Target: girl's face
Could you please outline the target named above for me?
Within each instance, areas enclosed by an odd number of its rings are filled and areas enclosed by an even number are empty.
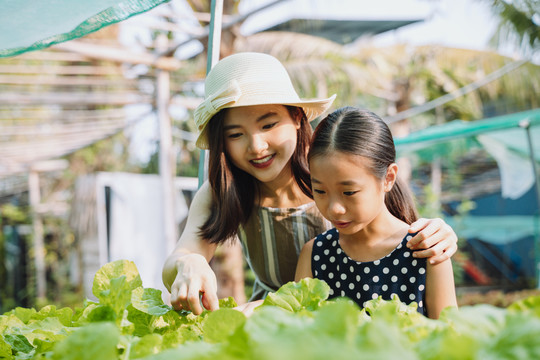
[[[387,175],[386,179],[379,179],[372,174],[366,165],[369,160],[361,156],[338,152],[327,155],[316,156],[310,160],[310,168],[313,194],[316,204],[323,216],[329,220],[338,230],[341,234],[350,235],[357,233],[382,215],[386,207],[384,203],[385,192],[390,190],[393,182]],[[397,173],[397,166],[394,164],[389,167],[389,172],[395,170]]]
[[[226,151],[234,165],[253,176],[261,182],[266,183],[281,179],[291,178],[290,160],[296,148],[297,140],[297,131],[300,126],[299,121],[292,119],[286,107],[279,105],[257,105],[232,108],[227,109],[224,119],[224,142]]]

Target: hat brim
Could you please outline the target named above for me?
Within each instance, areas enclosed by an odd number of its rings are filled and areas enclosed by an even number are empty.
[[[269,99],[260,102],[248,103],[239,102],[228,106],[225,108],[231,108],[245,106],[267,105],[274,104],[293,106],[302,108],[306,116],[307,120],[311,122],[323,114],[329,109],[336,97],[336,93],[330,97],[325,99],[321,99],[305,100],[289,102],[274,102]],[[208,149],[209,147],[207,133],[208,126],[204,126],[204,128],[199,135],[196,141],[196,146],[202,149]],[[209,118],[204,120],[205,125],[210,120],[210,115]]]

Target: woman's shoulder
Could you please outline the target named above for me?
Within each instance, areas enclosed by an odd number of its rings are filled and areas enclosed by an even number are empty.
[[[200,187],[196,192],[193,200],[202,203],[210,204],[212,201],[212,194],[211,187],[207,179]]]

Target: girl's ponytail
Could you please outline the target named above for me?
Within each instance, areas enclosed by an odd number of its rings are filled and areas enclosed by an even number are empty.
[[[418,219],[418,213],[414,203],[413,197],[408,187],[404,185],[402,181],[398,178],[395,182],[391,190],[385,195],[385,204],[390,213],[396,217],[410,225]]]

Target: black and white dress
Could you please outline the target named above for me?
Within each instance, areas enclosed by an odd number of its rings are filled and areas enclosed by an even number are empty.
[[[426,315],[425,304],[426,259],[419,259],[412,257],[412,251],[406,247],[406,242],[415,235],[408,234],[391,253],[378,260],[366,262],[359,262],[352,259],[342,250],[339,241],[339,232],[334,228],[317,236],[313,245],[311,261],[311,266],[314,277],[325,281],[330,287],[330,298],[342,296],[351,298],[362,307],[367,300],[375,299],[381,296],[386,300],[390,300],[393,294],[397,295],[401,301],[408,304],[415,301],[418,305],[418,312]]]

